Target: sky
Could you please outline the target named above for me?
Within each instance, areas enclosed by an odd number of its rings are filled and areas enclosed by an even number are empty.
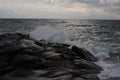
[[[64,19],[115,19],[120,20],[120,0],[0,0],[0,18],[47,18]]]

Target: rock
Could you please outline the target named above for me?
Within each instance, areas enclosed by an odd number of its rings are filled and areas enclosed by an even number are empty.
[[[51,46],[54,48],[54,51],[60,54],[61,54],[62,58],[69,59],[71,60],[75,58],[76,54],[70,49],[68,47],[64,46],[57,45],[55,48],[55,46]]]
[[[44,77],[53,78],[61,76],[67,75],[71,74],[67,71],[65,70],[59,70],[61,71],[57,70],[59,71],[51,71],[41,75],[40,76]]]
[[[12,59],[11,64],[13,67],[18,68],[27,68],[30,69],[28,68],[33,69],[38,69],[41,65],[41,59],[39,57],[30,55],[18,55],[13,58],[15,59]]]
[[[98,76],[95,74],[90,74],[88,75],[82,75],[83,78],[89,80],[100,80]]]
[[[61,54],[51,51],[49,51],[41,53],[43,54],[45,58],[55,60],[60,60],[61,58]]]
[[[82,77],[78,77],[70,80],[87,80],[82,78],[80,78]]]
[[[34,75],[34,72],[32,70],[26,69],[17,69],[13,71],[10,73],[6,75],[9,75],[11,77],[28,77]]]
[[[9,80],[4,77],[0,77],[0,80]]]
[[[76,46],[74,46],[70,49],[83,59],[94,62],[98,61],[97,60],[89,51],[83,48],[79,48]]]
[[[67,75],[63,75],[52,79],[53,80],[75,80],[73,79],[72,79],[72,75],[70,74],[65,74]]]
[[[103,69],[102,68],[95,64],[96,59],[90,52],[85,49],[81,48],[76,47],[78,46],[73,46],[71,49],[69,48],[71,45],[59,43],[54,43],[43,40],[38,41],[31,38],[30,37],[29,35],[20,33],[7,33],[0,35],[0,77],[5,76],[13,77],[10,80],[20,80],[20,76],[21,77],[27,76],[28,77],[31,75],[31,76],[35,76],[33,78],[33,80],[37,79],[35,77],[39,77],[40,80],[93,80],[91,79],[99,80],[96,76],[96,74],[101,73],[99,72]],[[37,76],[35,72],[37,69],[37,71],[40,70],[43,71],[38,75]],[[19,79],[15,78],[14,77],[19,77]],[[31,78],[26,78],[29,80]],[[23,80],[23,78],[21,78],[21,80]]]
[[[8,66],[4,67],[0,67],[0,75],[4,75],[13,71],[14,69],[12,67]]]
[[[36,41],[36,44],[40,46],[46,46],[50,44],[49,42],[43,39],[39,41]]]
[[[7,39],[10,40],[10,39],[14,40],[25,39],[30,38],[29,34],[16,33],[3,33],[5,34],[1,34],[0,37],[1,40]]]
[[[78,61],[75,61],[75,66],[78,68],[88,70],[92,70],[98,72],[98,73],[103,70],[102,68],[95,64],[89,61],[82,59]]]

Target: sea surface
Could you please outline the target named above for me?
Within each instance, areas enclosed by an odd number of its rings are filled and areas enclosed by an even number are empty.
[[[0,34],[8,32],[17,32],[28,33],[30,34],[32,38],[34,38],[38,40],[43,39],[45,39],[52,42],[65,43],[87,48],[98,60],[99,61],[95,63],[97,64],[104,68],[104,71],[97,75],[102,79],[105,79],[117,77],[120,77],[120,20],[77,20],[72,20],[52,19],[0,19]]]

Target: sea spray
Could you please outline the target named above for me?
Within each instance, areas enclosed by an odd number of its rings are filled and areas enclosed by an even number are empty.
[[[66,32],[58,28],[54,28],[47,26],[40,26],[35,29],[35,30],[30,33],[31,37],[36,39],[37,40],[45,39],[46,40],[51,42],[62,43],[66,43],[67,39],[69,38],[69,34]]]
[[[59,43],[64,43],[72,45],[76,45],[76,46],[85,48],[92,53],[93,53],[91,49],[88,45],[82,44],[79,43],[79,41],[73,40],[71,40],[72,36],[70,35],[73,35],[69,32],[63,29],[59,28],[55,28],[51,27],[48,25],[44,26],[39,26],[34,30],[31,32],[30,31],[30,36],[35,39],[38,40],[44,39],[50,42]]]
[[[98,77],[102,80],[108,79],[112,77],[120,77],[120,71],[119,73],[120,69],[120,64],[116,62],[111,61],[110,57],[111,59],[111,57],[109,53],[109,50],[103,49],[98,48],[100,49],[96,48],[92,49],[93,53],[94,51],[94,55],[98,60],[99,61],[95,63],[103,68],[103,70],[99,75],[98,73]]]
[[[99,75],[98,73],[98,77],[101,79],[106,79],[114,77],[120,77],[120,64],[111,62],[104,61],[100,61],[96,63],[104,69]]]

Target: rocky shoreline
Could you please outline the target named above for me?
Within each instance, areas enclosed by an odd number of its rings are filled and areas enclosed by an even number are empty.
[[[79,48],[79,47],[66,44],[58,43],[52,43],[45,40],[42,40],[38,41],[31,38],[30,38],[29,34],[15,33],[6,33],[0,35],[0,80],[28,80],[26,79],[31,80],[28,78],[30,77],[35,79],[30,79],[33,80],[37,80],[36,78],[39,78],[39,80],[99,80],[99,77],[98,79],[97,74],[101,72],[104,69],[93,63],[97,61],[95,57],[87,50],[83,48]]]

